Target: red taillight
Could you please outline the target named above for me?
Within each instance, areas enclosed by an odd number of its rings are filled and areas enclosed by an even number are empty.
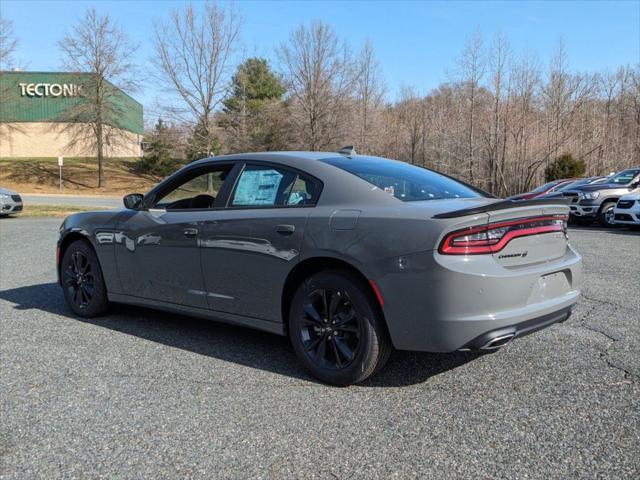
[[[447,234],[440,245],[439,250],[440,254],[461,255],[486,254],[500,252],[513,238],[555,232],[566,232],[568,215],[548,215],[543,216],[524,218],[502,222],[492,223],[485,225],[467,228]]]

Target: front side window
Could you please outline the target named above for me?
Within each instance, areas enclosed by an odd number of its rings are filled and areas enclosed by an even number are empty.
[[[213,208],[214,203],[231,168],[230,166],[224,166],[211,169],[187,180],[160,198],[154,207],[170,210]]]
[[[323,159],[322,161],[342,169],[374,185],[400,200],[405,201],[416,201],[461,198],[473,198],[484,197],[481,193],[455,180],[430,170],[402,162],[372,157],[358,157],[353,158],[339,157]]]
[[[313,201],[316,185],[313,181],[298,173],[268,166],[247,165],[239,176],[235,190],[230,201],[231,206],[240,207],[257,206],[255,207],[309,205]]]

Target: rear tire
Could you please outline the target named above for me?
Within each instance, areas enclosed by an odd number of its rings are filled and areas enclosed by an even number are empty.
[[[614,215],[613,210],[617,202],[613,201],[614,202],[605,202],[602,206],[598,214],[598,221],[601,226],[609,228],[614,228],[618,226],[614,222]]]
[[[366,284],[350,272],[337,270],[317,273],[304,280],[292,299],[289,318],[289,336],[294,349],[300,361],[313,376],[326,383],[341,386],[351,385],[365,380],[383,367],[392,351],[392,347],[377,300]]]
[[[109,306],[106,288],[98,259],[92,247],[85,240],[76,240],[70,244],[64,253],[60,267],[61,282],[66,302],[76,315],[87,318],[97,317],[106,313]]]

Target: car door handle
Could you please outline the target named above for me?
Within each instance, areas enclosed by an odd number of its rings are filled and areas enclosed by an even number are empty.
[[[295,226],[293,225],[277,225],[276,228],[276,232],[282,235],[291,235],[293,234],[295,230]]]
[[[193,237],[197,236],[198,232],[198,229],[196,228],[186,228],[183,230],[183,234],[188,237]]]

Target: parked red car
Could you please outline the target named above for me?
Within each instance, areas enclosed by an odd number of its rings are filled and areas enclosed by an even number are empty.
[[[538,187],[532,191],[510,197],[509,200],[527,200],[551,193],[562,187],[578,179],[576,178],[569,179],[565,179],[557,180],[550,182]]]

